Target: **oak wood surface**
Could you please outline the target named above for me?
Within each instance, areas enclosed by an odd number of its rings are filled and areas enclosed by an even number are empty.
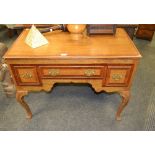
[[[126,91],[120,91],[118,92],[122,98],[122,100],[118,108],[118,110],[116,114],[116,120],[120,121],[121,119],[121,115],[120,117],[121,113],[125,107],[126,106],[127,106],[130,96],[130,91],[128,90],[124,90]]]
[[[127,34],[123,29],[119,28],[117,30],[115,35],[105,35],[103,38],[103,35],[97,35],[89,37],[84,34],[83,38],[78,39],[80,40],[75,40],[73,39],[71,34],[67,32],[62,32],[58,31],[52,32],[45,34],[45,36],[49,42],[48,44],[38,48],[34,49],[28,46],[25,42],[26,35],[27,35],[29,30],[24,30],[24,31],[18,38],[10,49],[5,55],[4,58],[25,58],[23,59],[30,58],[62,58],[128,58],[132,57],[137,58],[141,57],[137,49]]]
[[[134,44],[126,33],[123,29],[117,29],[115,36],[109,35],[101,35],[93,36],[89,37],[85,35],[79,40],[75,40],[71,34],[67,32],[62,32],[58,31],[53,33],[48,33],[45,35],[49,42],[50,43],[39,48],[33,49],[24,43],[25,38],[28,32],[28,30],[23,31],[23,32],[15,42],[11,48],[4,56],[5,61],[7,64],[11,75],[13,79],[16,86],[17,94],[17,101],[21,104],[28,114],[28,118],[32,118],[32,114],[29,107],[23,98],[27,93],[35,91],[50,91],[56,83],[75,83],[90,84],[95,91],[98,92],[104,91],[109,92],[118,92],[122,97],[122,101],[119,106],[118,110],[116,114],[116,119],[120,121],[120,116],[124,108],[127,104],[129,100],[130,89],[139,60],[141,56]]]
[[[26,118],[31,119],[32,117],[32,113],[29,107],[25,101],[24,100],[24,96],[28,94],[28,92],[26,91],[17,91],[16,94],[16,98],[18,102],[24,109],[26,113]]]

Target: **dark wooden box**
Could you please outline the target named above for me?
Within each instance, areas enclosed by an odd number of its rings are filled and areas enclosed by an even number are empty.
[[[151,41],[153,38],[154,33],[155,29],[155,24],[139,24],[138,29],[136,33],[136,37],[140,39],[142,39]]]
[[[115,34],[116,30],[116,24],[88,24],[87,27],[87,33],[88,35],[99,34]]]

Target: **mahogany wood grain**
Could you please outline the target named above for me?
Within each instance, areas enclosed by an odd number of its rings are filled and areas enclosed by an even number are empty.
[[[140,39],[143,39],[151,41],[154,35],[155,28],[155,24],[139,24],[138,29],[136,33],[136,37]]]

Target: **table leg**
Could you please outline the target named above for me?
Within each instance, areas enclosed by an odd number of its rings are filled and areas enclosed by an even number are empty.
[[[24,96],[28,94],[28,92],[26,91],[17,91],[16,94],[16,98],[17,100],[20,104],[25,110],[27,114],[26,118],[31,119],[32,117],[32,113],[29,107],[25,101],[24,100]]]
[[[130,96],[130,91],[128,90],[124,90],[126,91],[122,91],[118,92],[122,98],[122,101],[119,106],[116,114],[116,120],[121,120],[121,114],[123,110],[126,106],[128,103]]]

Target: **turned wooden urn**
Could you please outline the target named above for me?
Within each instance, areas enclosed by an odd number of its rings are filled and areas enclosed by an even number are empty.
[[[79,34],[83,33],[86,27],[86,24],[67,24],[67,28],[70,33]]]

